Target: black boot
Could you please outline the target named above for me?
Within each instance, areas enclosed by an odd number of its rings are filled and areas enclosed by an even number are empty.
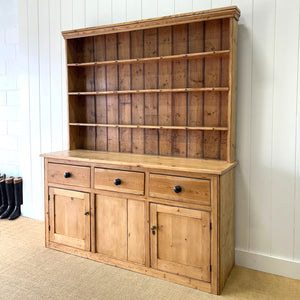
[[[2,202],[0,209],[0,216],[5,212],[8,206],[8,204],[6,192],[5,175],[4,178],[0,179],[0,191]]]
[[[13,177],[10,177],[5,180],[5,182],[6,190],[8,206],[4,213],[1,214],[0,219],[4,219],[9,217],[12,212],[13,212],[15,204],[14,197],[14,190]]]
[[[0,190],[0,208],[2,205],[2,195]],[[0,181],[1,179],[5,179],[5,174],[1,174],[3,175],[0,174]]]
[[[22,201],[23,196],[22,189],[22,179],[21,177],[17,177],[15,178],[14,179],[14,190],[15,206],[13,211],[9,217],[8,218],[9,220],[13,220],[17,218],[21,215],[21,204],[23,204],[23,199]]]

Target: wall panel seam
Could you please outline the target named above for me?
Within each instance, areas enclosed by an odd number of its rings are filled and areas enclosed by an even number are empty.
[[[252,4],[251,25],[251,68],[250,73],[251,71],[250,82],[251,87],[250,104],[250,108],[249,112],[250,116],[249,137],[250,150],[249,167],[249,182],[248,187],[249,185],[248,196],[248,208],[247,206],[248,212],[248,240],[247,251],[249,251],[250,247],[250,235],[251,237],[250,230],[250,224],[251,216],[250,212],[251,212],[250,206],[251,194],[251,189],[252,175],[251,177],[252,171],[252,159],[253,161],[252,152],[252,139],[253,141],[252,132],[252,126],[253,122],[252,121],[253,91],[253,54],[254,50],[253,43],[253,37],[254,9],[254,0],[252,0]]]
[[[276,36],[277,16],[277,8],[276,1],[278,0],[275,0],[275,12],[274,29],[273,54],[273,58],[272,62],[273,66],[272,89],[272,103],[274,103],[274,96],[275,76],[275,67],[276,63],[275,59],[276,49]],[[271,159],[271,186],[271,204],[270,211],[272,212],[273,204],[273,151],[274,131],[274,105],[272,105],[271,112],[272,125],[271,128],[272,133],[272,137],[271,144],[272,142]],[[272,235],[270,235],[271,237],[269,252],[268,254],[271,255],[272,251]],[[271,212],[270,214],[270,219],[271,229],[272,227],[273,220],[272,216]]]
[[[294,218],[293,223],[293,245],[292,256],[293,260],[295,260],[296,242],[296,209],[297,187],[297,174],[298,170],[299,158],[297,154],[298,138],[298,130],[300,126],[300,107],[299,103],[300,95],[300,28],[300,6],[299,4],[298,11],[298,46],[297,73],[297,83],[296,104],[295,114],[296,118],[295,139],[295,156],[294,177],[294,182],[295,180],[294,189],[294,198],[293,205],[294,209],[293,218]]]

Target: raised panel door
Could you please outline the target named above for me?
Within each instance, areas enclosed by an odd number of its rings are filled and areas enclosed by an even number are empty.
[[[50,233],[49,237],[51,242],[53,242],[89,251],[90,249],[90,195],[86,193],[56,188],[49,188],[50,201],[49,206],[49,215]]]
[[[150,233],[151,267],[166,272],[177,274],[204,281],[210,282],[210,213],[208,212],[165,205],[154,204],[150,204]]]

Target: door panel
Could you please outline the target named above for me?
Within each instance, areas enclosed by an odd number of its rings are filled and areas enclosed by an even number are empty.
[[[210,282],[210,213],[208,212],[156,204],[150,204],[150,225],[157,227],[150,232],[151,240],[151,267],[168,272],[182,275]]]
[[[49,188],[50,200],[50,213],[49,217],[50,229],[50,241],[85,250],[90,250],[90,198],[89,194],[80,192],[54,188]]]
[[[126,260],[145,265],[145,205],[143,201],[114,197],[98,194],[96,198],[96,252],[112,257],[123,260]]]
[[[127,200],[120,198],[101,195],[96,195],[96,252],[110,256],[118,259],[127,260]]]
[[[144,201],[132,200],[128,199],[128,260],[134,262],[145,265],[145,205]]]

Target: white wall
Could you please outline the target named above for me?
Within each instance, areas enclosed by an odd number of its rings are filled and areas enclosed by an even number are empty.
[[[23,66],[20,83],[24,122],[24,146],[22,171],[26,181],[24,197],[24,215],[43,219],[43,166],[39,153],[67,149],[67,122],[64,44],[60,32],[62,30],[113,23],[199,10],[229,5],[238,5],[242,12],[239,24],[238,67],[237,156],[240,162],[236,174],[236,262],[241,265],[300,279],[300,66],[299,36],[300,4],[299,0],[197,0],[73,0],[19,0],[20,41]]]
[[[20,156],[21,158],[21,129],[19,117],[20,115],[20,100],[19,93],[18,70],[18,45],[19,41],[18,26],[18,4],[17,0],[8,1],[0,0],[0,173],[6,173],[15,176],[21,175]]]

